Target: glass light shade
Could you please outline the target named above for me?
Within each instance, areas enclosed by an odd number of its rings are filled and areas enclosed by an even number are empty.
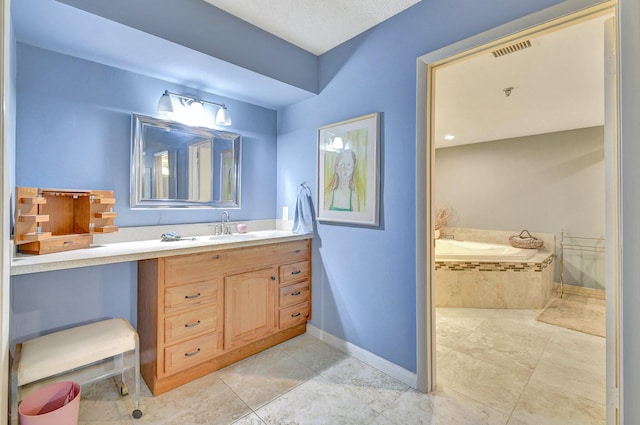
[[[332,142],[332,148],[336,150],[342,150],[344,147],[343,141],[341,137],[337,136],[339,137],[335,137]]]
[[[173,114],[174,112],[173,102],[169,93],[165,92],[158,101],[157,112],[160,117],[167,117]]]
[[[202,126],[208,126],[208,116],[203,104],[199,101],[192,101],[188,108],[189,119],[193,125]]]
[[[228,126],[232,125],[232,121],[229,113],[227,108],[223,104],[218,110],[216,114],[216,118],[215,120],[216,124],[224,126]]]

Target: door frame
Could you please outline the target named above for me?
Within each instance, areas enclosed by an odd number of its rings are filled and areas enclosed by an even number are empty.
[[[434,280],[434,233],[428,230],[433,228],[433,179],[435,143],[432,139],[434,104],[433,71],[439,66],[490,50],[526,37],[567,26],[602,13],[613,11],[619,16],[616,0],[569,0],[424,55],[417,59],[416,152],[416,326],[417,389],[426,392],[434,391],[436,381],[435,306],[432,302],[435,293]],[[619,277],[621,268],[621,255],[616,249],[611,254],[607,253],[608,266],[612,271],[607,277],[614,276],[614,281],[607,284],[607,424],[619,424],[619,412],[621,408],[622,369],[621,296],[621,282]],[[611,229],[611,235],[606,235],[616,240],[620,237],[620,184],[618,163],[615,159],[613,166],[606,169],[607,190],[612,189],[615,202],[610,215],[606,217],[607,229]],[[619,132],[615,131],[611,148],[616,158],[620,156]],[[615,128],[619,126],[618,120],[614,119]]]
[[[0,67],[0,164],[2,164],[2,179],[0,183],[0,216],[2,220],[0,224],[0,425],[5,425],[8,420],[8,398],[5,389],[9,388],[8,372],[9,368],[9,340],[10,328],[9,324],[10,310],[10,253],[13,246],[10,236],[10,185],[13,181],[9,174],[15,169],[11,164],[12,154],[9,141],[10,129],[10,124],[13,114],[10,107],[10,87],[11,43],[10,0],[0,0],[0,56],[2,60]]]

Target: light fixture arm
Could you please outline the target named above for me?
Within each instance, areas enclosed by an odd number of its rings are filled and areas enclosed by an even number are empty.
[[[196,97],[187,96],[166,90],[165,90],[164,94],[187,100],[194,102],[194,101],[215,105],[222,108],[226,108],[225,104],[218,103],[206,100],[200,99],[194,98]]]
[[[219,107],[215,116],[215,122],[217,125],[228,126],[232,125],[232,121],[228,110],[225,104],[204,100],[202,100],[192,97],[165,90],[158,103],[157,111],[160,116],[165,116],[172,115],[176,112],[172,100],[172,96],[179,99],[182,109],[190,109],[190,113],[194,116],[198,126],[206,114],[203,107],[205,103]]]

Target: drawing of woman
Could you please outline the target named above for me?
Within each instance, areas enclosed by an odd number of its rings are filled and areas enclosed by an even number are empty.
[[[329,190],[325,190],[325,204],[329,210],[336,211],[348,211],[357,212],[360,208],[359,196],[356,190],[354,176],[357,163],[356,153],[352,150],[348,149],[337,153],[334,164],[334,171],[332,179],[328,187]]]

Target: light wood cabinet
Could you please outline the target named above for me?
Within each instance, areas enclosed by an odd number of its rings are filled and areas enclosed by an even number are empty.
[[[275,328],[275,314],[273,296],[277,278],[277,268],[269,268],[225,277],[225,327],[224,346],[226,350],[233,349],[269,335],[273,333]]]
[[[14,235],[14,243],[19,249],[21,253],[30,254],[45,254],[87,248],[93,243],[93,232],[108,233],[117,231],[118,227],[114,225],[114,220],[117,215],[113,210],[115,203],[114,191],[96,190],[89,190],[53,189],[30,187],[16,187],[16,203],[14,215],[15,224]]]
[[[142,375],[153,394],[157,395],[305,332],[311,309],[311,277],[310,240],[294,241],[220,250],[139,261],[138,270],[138,331],[140,338]]]
[[[278,302],[278,325],[279,329],[284,329],[301,323],[305,323],[310,319],[311,283],[311,265],[310,261],[302,261],[286,265],[280,266],[280,282]]]

